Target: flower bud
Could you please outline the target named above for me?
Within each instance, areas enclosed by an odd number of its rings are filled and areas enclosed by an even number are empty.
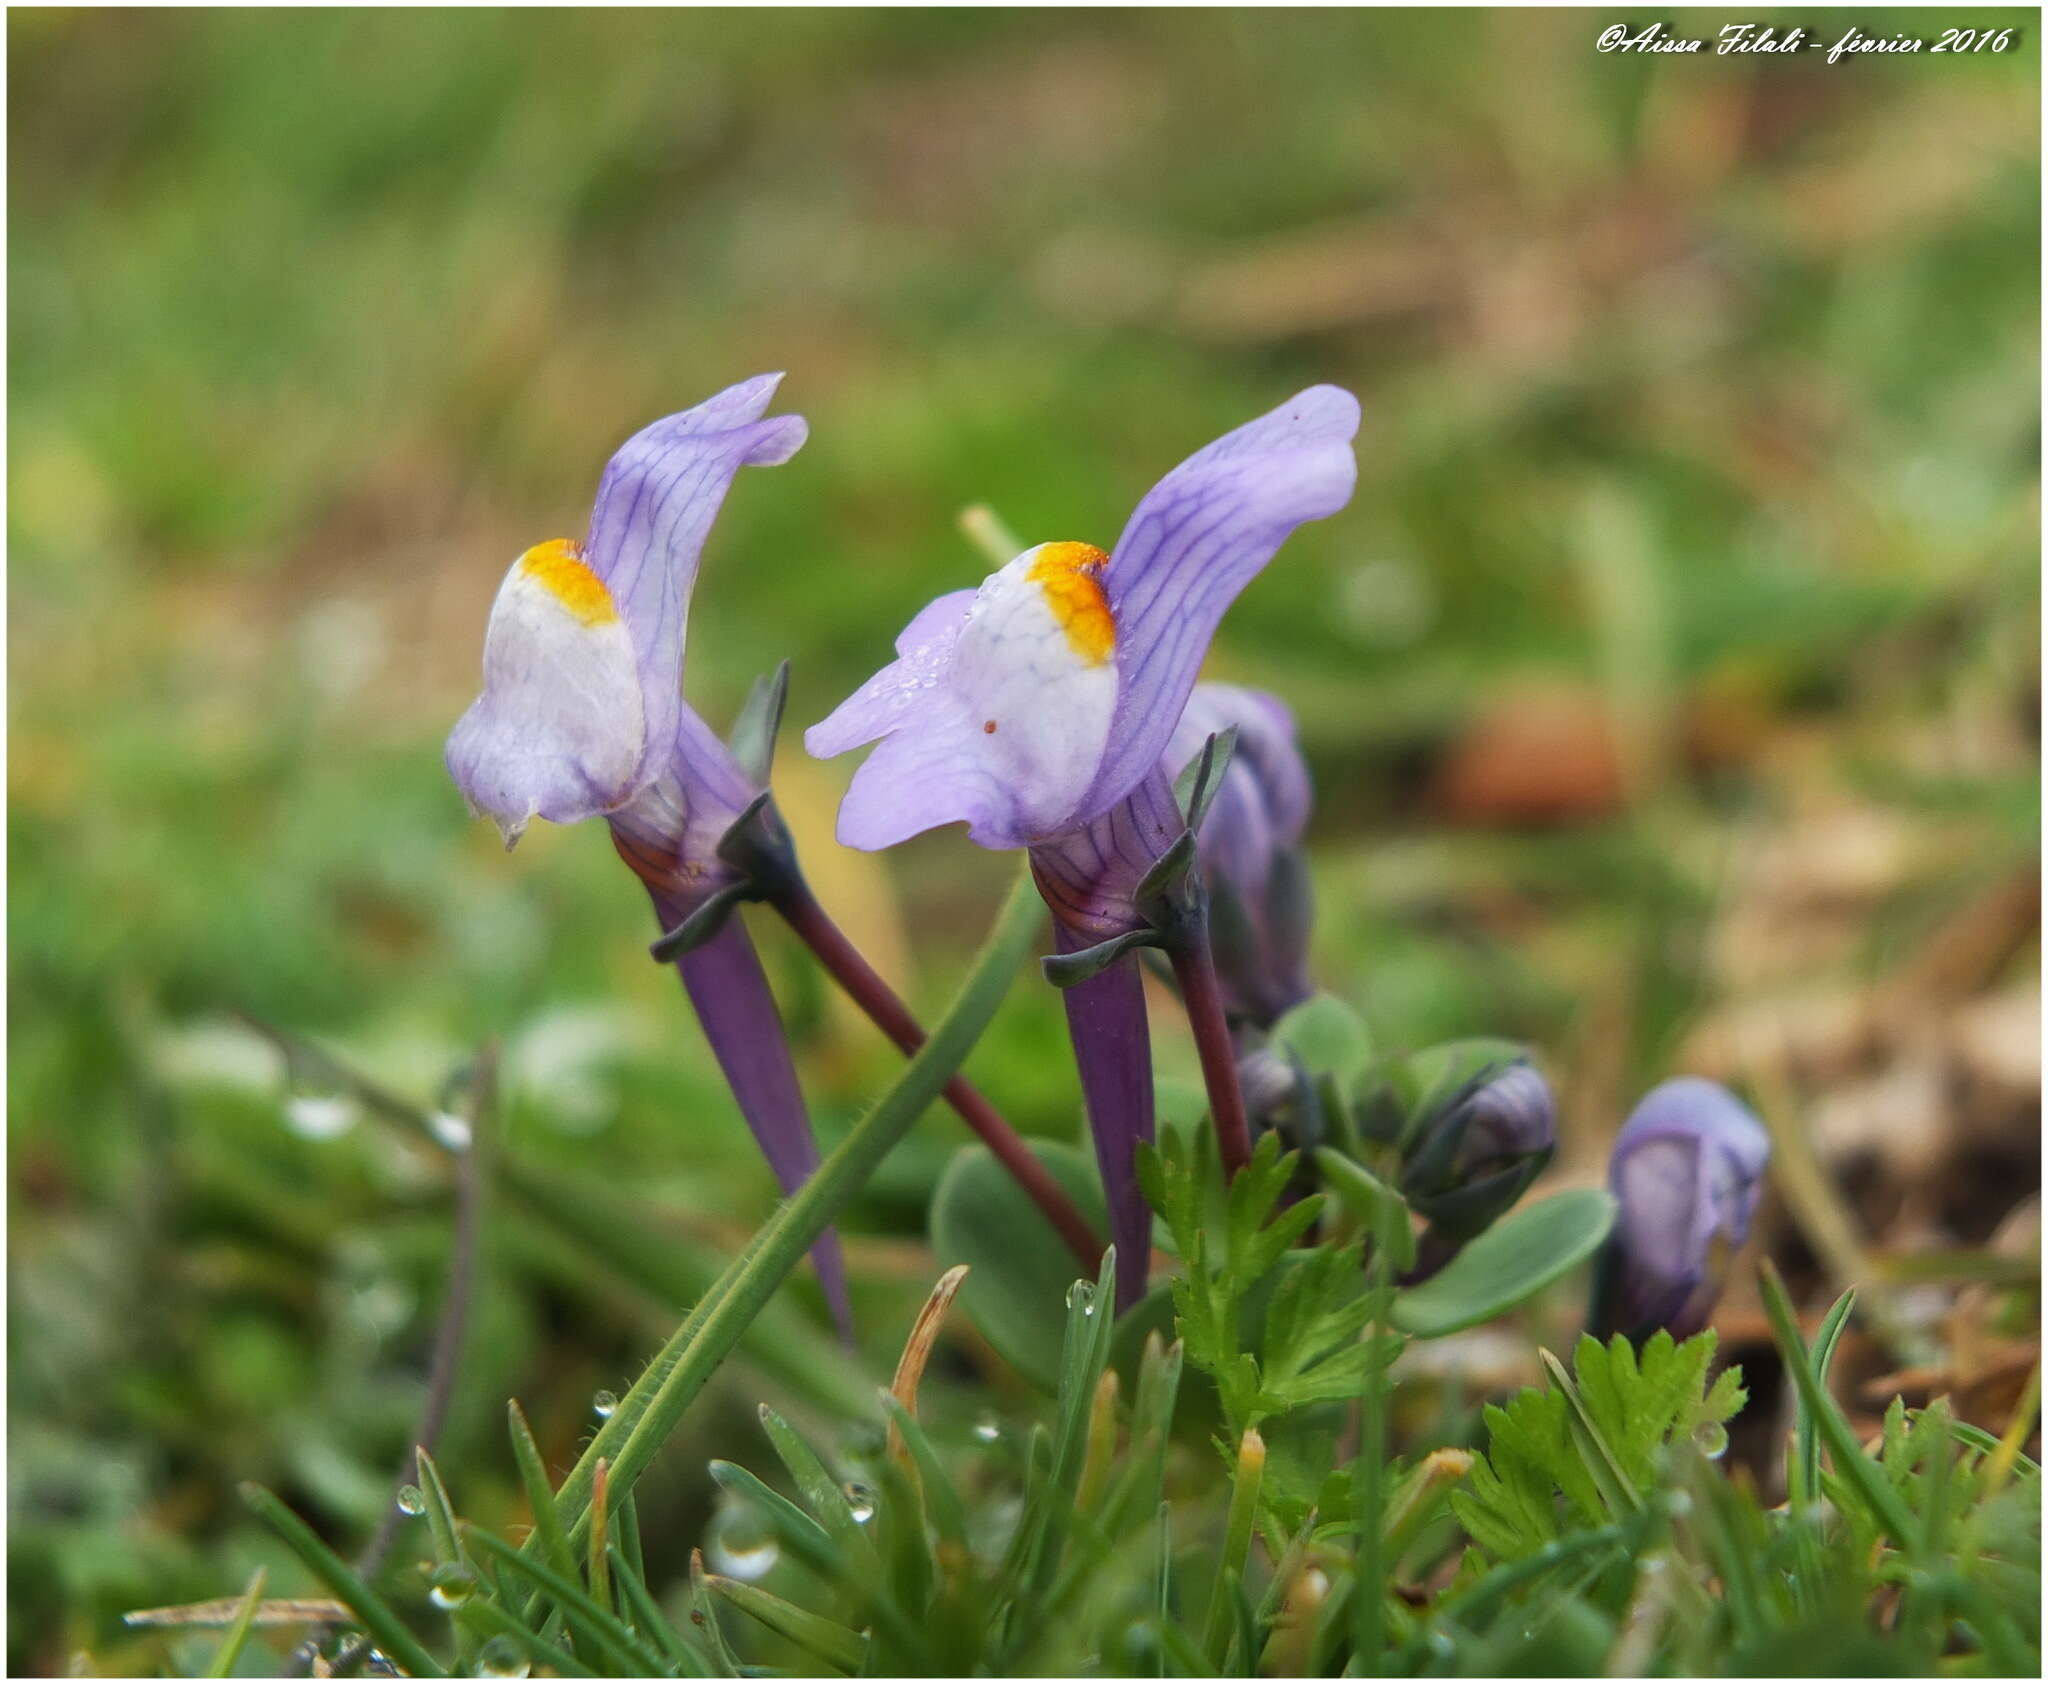
[[[1769,1136],[1757,1118],[1724,1087],[1701,1078],[1683,1077],[1662,1083],[1641,1101],[1619,1134],[1610,1160],[1609,1183],[1620,1210],[1603,1258],[1595,1308],[1596,1333],[1622,1332],[1636,1341],[1663,1327],[1682,1340],[1704,1327],[1724,1282],[1729,1262],[1747,1237],[1770,1154]]]
[[[1198,834],[1199,861],[1209,898],[1211,947],[1228,1009],[1235,1018],[1266,1027],[1311,994],[1305,965],[1312,909],[1308,874],[1300,843],[1310,811],[1309,777],[1295,740],[1294,720],[1284,704],[1264,693],[1219,683],[1195,686],[1169,749],[1165,768],[1174,775],[1196,758],[1208,737],[1236,727],[1235,751]]]
[[[1412,1208],[1429,1218],[1440,1240],[1461,1243],[1479,1234],[1507,1211],[1548,1163],[1556,1146],[1556,1105],[1546,1080],[1523,1058],[1488,1063],[1449,1093],[1420,1123],[1402,1174],[1401,1190]]]

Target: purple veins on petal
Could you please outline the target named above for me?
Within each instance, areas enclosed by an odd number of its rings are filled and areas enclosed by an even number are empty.
[[[899,657],[805,737],[811,753],[826,758],[880,737],[880,745],[856,775],[841,814],[841,841],[874,850],[941,824],[964,820],[974,841],[991,848],[1032,846],[1083,827],[1125,797],[1163,756],[1221,613],[1297,525],[1341,508],[1356,476],[1350,445],[1357,423],[1357,402],[1335,388],[1318,387],[1211,445],[1168,476],[1143,500],[1113,555],[1071,541],[1034,546],[988,577],[974,594],[955,592],[929,606],[897,641]]]
[[[687,606],[703,541],[740,466],[784,462],[804,441],[806,424],[796,415],[761,419],[780,376],[761,376],[640,431],[615,453],[601,481],[585,545],[561,538],[533,547],[513,564],[494,602],[485,638],[483,691],[449,736],[446,764],[474,811],[489,813],[512,844],[535,816],[567,824],[618,808],[664,771],[677,730]]]
[[[1091,804],[1114,798],[1164,754],[1221,616],[1298,525],[1334,514],[1349,502],[1357,474],[1352,442],[1360,420],[1357,400],[1341,388],[1316,386],[1209,445],[1168,474],[1140,502],[1113,551],[1105,580],[1119,644],[1121,685],[1108,754],[1088,798]]]

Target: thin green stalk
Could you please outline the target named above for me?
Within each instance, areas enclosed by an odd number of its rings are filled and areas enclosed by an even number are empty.
[[[1225,1542],[1209,1603],[1202,1646],[1212,1664],[1220,1669],[1226,1660],[1226,1650],[1234,1625],[1235,1577],[1240,1581],[1249,1555],[1266,1458],[1266,1444],[1255,1428],[1247,1428],[1240,1441],[1226,1526]]]
[[[253,1573],[235,1613],[233,1622],[223,1637],[208,1667],[207,1678],[229,1678],[253,1628],[267,1577],[267,1570],[260,1566]]]
[[[1920,1541],[1920,1529],[1898,1493],[1864,1453],[1835,1402],[1813,1373],[1784,1285],[1774,1265],[1766,1260],[1760,1273],[1764,1306],[1804,1410],[1811,1414],[1819,1434],[1833,1455],[1837,1475],[1857,1493],[1899,1550],[1912,1553]]]
[[[966,982],[927,1044],[910,1060],[897,1080],[794,1195],[783,1204],[685,1322],[607,1421],[561,1489],[556,1503],[573,1544],[587,1536],[591,1476],[600,1457],[608,1461],[612,1485],[619,1491],[631,1489],[709,1378],[780,1284],[940,1092],[989,1024],[1036,939],[1042,909],[1029,875],[1020,877]]]

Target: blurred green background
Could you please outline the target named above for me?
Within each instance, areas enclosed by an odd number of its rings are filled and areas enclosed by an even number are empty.
[[[2038,1183],[2039,13],[1870,13],[1866,33],[2015,25],[2003,54],[1824,62],[1599,55],[1607,14],[1540,12],[110,12],[10,11],[10,1658],[16,1670],[145,1671],[206,1653],[121,1627],[121,1610],[231,1593],[265,1560],[276,1592],[304,1583],[233,1497],[238,1478],[272,1482],[346,1551],[374,1526],[416,1415],[449,1252],[448,1162],[367,1122],[331,1140],[287,1128],[276,1066],[230,1016],[244,1010],[316,1039],[422,1101],[489,1037],[504,1044],[503,1150],[647,1224],[683,1278],[728,1253],[773,1197],[670,975],[647,962],[648,909],[598,828],[536,832],[510,857],[447,784],[439,743],[476,686],[483,619],[502,569],[528,543],[581,531],[602,462],[636,426],[767,367],[813,434],[791,467],[740,481],[706,555],[687,688],[722,725],[757,672],[793,659],[792,724],[808,724],[876,666],[910,612],[985,571],[954,518],[984,499],[1027,538],[1112,539],[1137,495],[1184,454],[1313,380],[1353,387],[1367,412],[1351,509],[1300,534],[1230,615],[1210,668],[1292,702],[1317,776],[1318,971],[1393,1047],[1480,1032],[1532,1040],[1566,1101],[1561,1177],[1591,1176],[1634,1094],[1680,1065],[1743,1082],[1804,1131],[1863,1242],[1879,1251],[2009,1245]],[[445,1462],[471,1514],[514,1515],[501,1411],[517,1392],[558,1464],[673,1321],[675,1298],[499,1198]],[[942,833],[875,860],[834,849],[830,813],[850,766],[807,763],[791,736],[778,779],[821,892],[926,1012],[936,1011],[1014,865]],[[932,1116],[848,1224],[875,1383],[929,1279],[920,1201],[964,1130]],[[650,1549],[673,1571],[703,1518],[705,1454],[754,1455],[753,1397],[792,1384],[771,1353],[728,1376],[644,1490]],[[823,1136],[842,1129],[894,1061],[762,925]],[[1023,1128],[1074,1136],[1073,1080],[1050,990],[1023,984],[969,1069]],[[1775,1214],[1795,1259],[1815,1217]],[[1193,1069],[1170,1027],[1161,1066]]]

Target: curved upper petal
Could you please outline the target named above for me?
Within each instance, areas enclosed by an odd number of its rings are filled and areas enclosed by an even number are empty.
[[[786,462],[805,442],[808,424],[798,415],[762,418],[783,376],[776,372],[741,382],[687,411],[657,420],[628,439],[611,458],[600,481],[584,551],[585,562],[608,589],[630,634],[641,677],[647,731],[640,772],[651,777],[673,738],[678,713],[688,606],[703,543],[738,469]]]
[[[1267,414],[1211,443],[1168,474],[1142,499],[1113,551],[1103,580],[1115,626],[1121,684],[1107,752],[1082,806],[1085,813],[1101,811],[1130,789],[1164,754],[1219,621],[1227,607],[1299,524],[1333,514],[1349,501],[1357,471],[1352,446],[1360,408],[1350,393],[1328,385],[1309,388]]]

